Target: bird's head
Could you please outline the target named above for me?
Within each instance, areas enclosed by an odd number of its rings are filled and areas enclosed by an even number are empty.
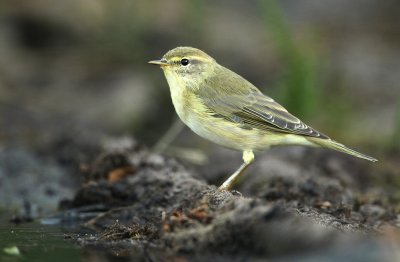
[[[167,78],[172,77],[178,78],[180,81],[184,81],[187,84],[195,84],[203,80],[212,73],[217,65],[216,61],[210,56],[198,49],[190,47],[178,47],[169,51],[159,60],[155,60],[149,61],[150,64],[159,65],[164,71]]]

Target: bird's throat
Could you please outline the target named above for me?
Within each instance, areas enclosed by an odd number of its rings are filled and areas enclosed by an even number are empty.
[[[187,100],[187,93],[188,93],[185,87],[183,80],[178,77],[175,72],[174,72],[170,70],[164,70],[164,73],[168,83],[170,90],[172,101],[176,111],[181,120],[186,123],[187,121],[187,116],[188,112],[187,111],[189,107],[187,105],[188,101]]]

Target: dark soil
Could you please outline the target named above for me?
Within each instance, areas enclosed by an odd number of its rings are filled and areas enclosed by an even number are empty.
[[[399,198],[397,189],[400,184],[396,154],[373,164],[331,151],[296,147],[275,148],[257,155],[254,165],[249,168],[234,192],[220,192],[217,187],[240,163],[240,153],[218,149],[210,155],[210,163],[201,168],[194,168],[163,155],[155,154],[136,141],[125,137],[114,138],[97,133],[90,129],[67,127],[65,123],[51,127],[52,133],[46,133],[47,127],[39,125],[30,131],[36,139],[23,141],[11,131],[6,137],[8,142],[0,151],[0,200],[2,207],[17,210],[11,220],[14,224],[40,219],[44,224],[50,223],[67,229],[66,239],[78,245],[86,252],[112,260],[117,257],[126,261],[136,260],[155,261],[243,261],[247,260],[312,261],[396,261],[398,257],[396,249],[400,244]],[[53,212],[58,205],[59,212]]]
[[[85,176],[82,185],[72,199],[61,201],[62,211],[51,217],[60,220],[60,225],[73,225],[82,228],[67,234],[68,238],[83,247],[114,256],[151,261],[168,261],[205,260],[232,261],[275,259],[286,262],[296,256],[296,261],[340,261],[344,258],[354,261],[382,261],[383,254],[391,259],[396,255],[388,248],[399,242],[398,215],[389,192],[383,192],[382,187],[367,186],[372,176],[361,162],[341,155],[328,152],[288,148],[275,150],[260,157],[259,162],[266,156],[270,159],[269,166],[281,171],[266,175],[259,167],[252,168],[238,187],[240,191],[224,192],[209,184],[174,160],[151,152],[131,141],[120,147],[116,146],[101,152],[97,158],[81,170]],[[285,151],[291,152],[284,157]]]

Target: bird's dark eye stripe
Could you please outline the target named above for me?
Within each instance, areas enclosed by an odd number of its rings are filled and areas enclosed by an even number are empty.
[[[184,66],[188,65],[189,64],[189,60],[186,58],[182,58],[184,59],[181,59],[180,63]]]

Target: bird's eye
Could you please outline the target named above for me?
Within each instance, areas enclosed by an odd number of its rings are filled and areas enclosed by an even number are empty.
[[[180,61],[181,65],[186,66],[189,64],[189,60],[186,58],[184,58]]]

